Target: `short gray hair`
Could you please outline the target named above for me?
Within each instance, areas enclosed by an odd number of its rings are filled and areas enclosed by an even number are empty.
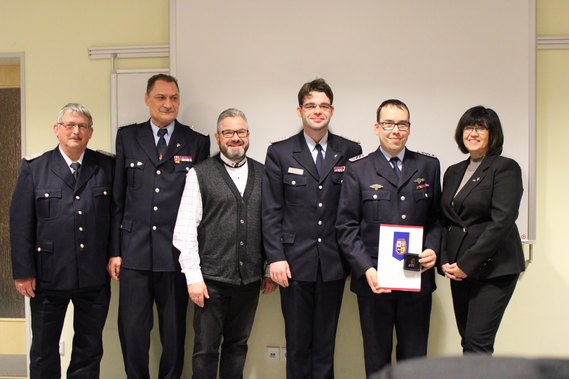
[[[70,112],[82,115],[88,119],[89,128],[93,126],[93,120],[91,114],[88,109],[81,104],[77,103],[68,103],[60,109],[57,120],[58,124],[62,123],[63,117],[65,113]]]
[[[229,108],[220,113],[220,114],[217,121],[217,130],[219,133],[220,129],[220,125],[222,121],[226,118],[232,117],[239,117],[243,119],[246,123],[248,123],[245,114],[241,110],[234,108]]]

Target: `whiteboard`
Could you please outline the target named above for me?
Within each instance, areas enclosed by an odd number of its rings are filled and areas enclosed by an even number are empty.
[[[170,72],[178,78],[182,95],[181,116],[203,130],[213,134],[218,113],[229,107],[239,107],[248,116],[251,132],[250,156],[263,162],[270,141],[293,135],[300,130],[301,124],[296,112],[298,91],[303,83],[318,77],[324,77],[334,90],[335,113],[330,125],[333,132],[361,141],[363,152],[373,152],[380,143],[372,130],[378,105],[387,98],[400,98],[410,107],[412,126],[408,146],[412,150],[431,152],[439,157],[443,172],[449,165],[467,158],[458,149],[453,139],[454,130],[461,115],[472,106],[483,105],[494,109],[500,115],[505,135],[504,155],[514,158],[522,168],[525,189],[518,224],[523,240],[533,240],[535,235],[535,19],[535,0],[362,0],[351,2],[343,0],[283,1],[251,0],[170,0]]]
[[[144,99],[148,79],[152,76],[159,73],[168,73],[168,70],[160,69],[134,69],[130,70],[118,70],[111,73],[111,137],[111,142],[112,152],[115,152],[116,133],[119,127],[145,121],[149,119],[149,111],[145,104]]]

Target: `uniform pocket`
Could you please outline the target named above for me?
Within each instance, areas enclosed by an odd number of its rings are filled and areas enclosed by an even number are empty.
[[[285,175],[283,178],[283,183],[285,195],[285,202],[292,205],[298,204],[302,203],[303,196],[306,192],[307,178],[303,176],[295,175]]]
[[[125,159],[125,170],[127,174],[128,187],[135,188],[139,187],[142,184],[143,178],[144,169],[146,165],[146,161],[135,159]]]
[[[386,206],[390,200],[390,192],[385,190],[365,190],[361,193],[363,206],[362,208],[363,212],[363,218],[367,220],[379,220],[381,208]]]
[[[45,188],[43,189],[37,189],[35,193],[36,213],[39,219],[44,219],[44,220],[56,218],[60,214],[61,210],[62,194],[61,189],[53,189]]]
[[[46,282],[51,282],[53,279],[53,259],[54,261],[53,241],[44,240],[42,241],[37,241],[35,245],[35,250],[37,254],[37,259],[39,264],[37,265],[38,269],[37,276],[39,280]]]

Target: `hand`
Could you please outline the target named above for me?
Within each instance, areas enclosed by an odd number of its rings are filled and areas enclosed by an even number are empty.
[[[461,281],[468,276],[467,274],[462,271],[456,263],[451,264],[447,263],[442,266],[441,267],[446,277],[452,280]]]
[[[31,298],[35,297],[36,279],[34,278],[27,278],[23,279],[16,279],[15,282],[15,286],[18,292],[23,295]]]
[[[278,285],[269,277],[264,277],[262,280],[261,290],[263,294],[268,294],[272,292],[276,289]]]
[[[379,287],[377,280],[377,271],[375,268],[371,267],[365,273],[366,278],[369,286],[373,293],[379,294],[384,293],[389,293],[392,291],[389,289],[384,289]]]
[[[204,307],[205,299],[209,299],[208,291],[204,281],[195,283],[187,285],[190,299],[198,306],[202,308]]]
[[[284,261],[280,261],[274,262],[269,265],[270,275],[271,279],[276,283],[284,287],[288,287],[289,284],[288,279],[291,279],[291,272],[287,261],[283,260]]]
[[[421,272],[427,271],[428,270],[435,266],[437,257],[435,251],[431,249],[426,249],[421,253],[419,255],[419,263],[420,263],[422,267]]]
[[[110,257],[107,266],[107,270],[109,274],[113,280],[119,280],[120,273],[122,262],[122,258],[120,257]]]

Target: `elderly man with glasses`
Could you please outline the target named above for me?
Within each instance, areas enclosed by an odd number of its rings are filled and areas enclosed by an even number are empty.
[[[109,306],[110,295],[109,278],[106,269],[112,203],[111,199],[114,164],[114,159],[108,155],[88,149],[87,145],[93,133],[91,114],[84,106],[72,102],[61,109],[53,130],[59,145],[51,151],[22,160],[19,174],[10,209],[10,231],[13,275],[17,291],[30,298],[32,333],[32,344],[30,352],[29,378],[61,378],[61,368],[59,349],[59,341],[68,304],[72,302],[74,306],[74,334],[70,365],[67,371],[67,379],[98,378],[103,351],[102,332]]]

